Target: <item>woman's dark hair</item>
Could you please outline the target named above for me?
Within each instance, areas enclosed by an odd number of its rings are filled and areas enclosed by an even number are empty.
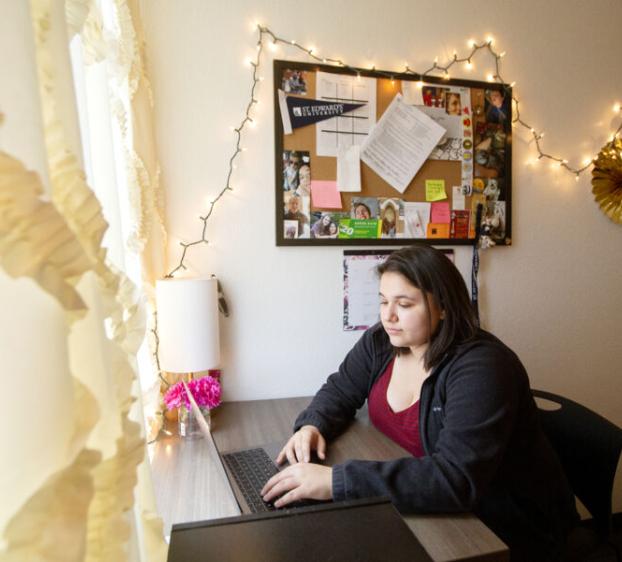
[[[440,321],[435,333],[430,335],[431,341],[424,355],[424,367],[430,369],[438,364],[446,353],[455,345],[473,338],[478,328],[477,318],[471,304],[466,286],[460,273],[453,263],[441,252],[429,246],[420,245],[404,248],[393,253],[376,269],[380,276],[388,272],[400,273],[415,287],[423,292],[424,296],[431,295],[439,309],[444,312],[444,318]],[[427,298],[423,298],[429,320],[431,325],[431,315]],[[406,348],[396,348],[397,355],[409,350]]]

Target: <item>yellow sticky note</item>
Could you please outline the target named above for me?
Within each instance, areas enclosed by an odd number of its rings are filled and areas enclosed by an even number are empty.
[[[430,180],[425,180],[426,194],[426,201],[438,201],[442,200],[447,199],[447,195],[445,189],[445,180],[441,179],[432,179]]]

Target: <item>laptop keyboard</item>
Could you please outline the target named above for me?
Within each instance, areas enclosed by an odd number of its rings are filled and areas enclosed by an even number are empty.
[[[264,502],[260,494],[261,489],[270,478],[278,472],[277,467],[263,448],[256,448],[222,455],[223,459],[234,478],[248,505],[253,513],[277,509],[270,503]]]

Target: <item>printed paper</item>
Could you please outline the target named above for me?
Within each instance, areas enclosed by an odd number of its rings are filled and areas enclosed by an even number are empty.
[[[417,238],[422,239],[427,237],[427,226],[430,221],[431,203],[419,202],[404,202],[403,206],[404,208],[405,234],[405,238]]]
[[[404,103],[401,94],[397,94],[361,148],[361,160],[364,162],[389,184],[401,193],[405,191],[415,175],[425,161],[444,133],[444,129],[418,109]]]
[[[344,115],[316,124],[316,152],[318,156],[338,157],[338,147],[360,146],[367,137],[371,129],[376,124],[376,79],[372,78],[317,72],[316,77],[316,99],[332,102],[356,104],[365,104],[361,107]]]
[[[465,196],[461,186],[452,186],[452,206],[453,210],[465,210]]]

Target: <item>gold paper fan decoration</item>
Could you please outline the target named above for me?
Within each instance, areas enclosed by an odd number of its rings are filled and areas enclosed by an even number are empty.
[[[596,159],[594,167],[592,171],[592,191],[598,204],[603,212],[612,220],[618,224],[622,224],[622,140],[616,138],[611,142],[607,143],[601,150]]]

